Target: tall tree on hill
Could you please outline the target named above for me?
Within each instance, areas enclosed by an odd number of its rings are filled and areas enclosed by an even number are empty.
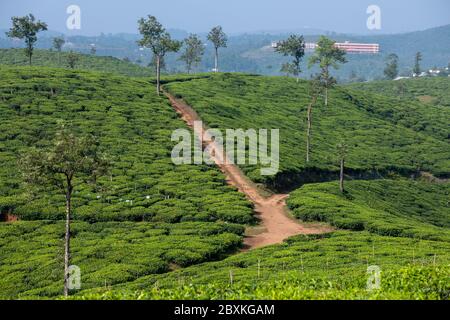
[[[309,93],[311,100],[308,106],[307,111],[307,121],[306,144],[306,162],[308,163],[310,162],[311,144],[312,120],[312,111],[317,102],[317,100],[323,88],[319,79],[317,76],[310,81]]]
[[[172,40],[170,35],[154,16],[149,15],[146,19],[142,18],[138,21],[139,31],[142,36],[142,38],[138,43],[140,46],[150,48],[153,54],[156,59],[156,90],[158,95],[160,95],[160,78],[161,70],[160,65],[161,61],[168,52],[177,52],[181,48],[182,42],[174,40]]]
[[[417,76],[421,73],[421,68],[420,63],[422,60],[422,56],[421,52],[417,52],[415,56],[415,64],[413,69],[413,73]]]
[[[303,36],[291,35],[288,39],[283,41],[279,42],[277,47],[275,51],[282,54],[285,56],[289,56],[293,57],[293,61],[287,64],[283,64],[281,71],[289,74],[293,74],[298,82],[301,71],[300,65],[303,57],[305,53],[305,44]]]
[[[99,143],[93,136],[77,137],[63,126],[57,133],[52,146],[46,151],[34,149],[27,153],[20,159],[19,164],[23,177],[25,183],[40,188],[44,188],[49,186],[56,187],[65,195],[66,208],[66,212],[64,256],[64,295],[68,297],[69,291],[70,242],[71,232],[70,226],[72,211],[72,195],[77,182],[84,180],[96,181],[98,177],[106,174],[108,166],[108,161],[99,151]]]
[[[192,67],[197,67],[200,62],[205,50],[202,42],[195,33],[188,36],[184,41],[185,49],[179,60],[184,61],[186,64],[187,73],[190,73]]]
[[[90,54],[95,56],[97,52],[97,48],[96,48],[95,44],[91,44],[90,47]]]
[[[29,59],[29,64],[32,65],[32,57],[35,44],[37,40],[37,34],[38,32],[47,30],[47,24],[40,21],[36,21],[35,17],[31,13],[27,16],[21,17],[12,17],[11,19],[13,25],[9,32],[5,33],[8,37],[13,38],[24,39],[26,44],[25,52]]]
[[[316,50],[314,54],[310,57],[309,62],[309,67],[311,67],[317,63],[321,71],[319,75],[319,80],[322,84],[325,91],[325,105],[328,106],[328,90],[337,82],[330,74],[330,67],[336,69],[340,68],[338,63],[346,63],[347,61],[345,56],[346,52],[336,47],[334,41],[324,36],[321,36],[318,41]]]
[[[221,26],[216,26],[211,30],[207,37],[207,39],[213,43],[215,51],[215,66],[214,71],[217,72],[219,71],[218,62],[219,58],[218,53],[219,48],[223,47],[224,48],[228,47],[227,46],[227,37],[225,33],[223,31]]]
[[[398,63],[399,59],[397,55],[393,53],[390,53],[386,59],[386,66],[384,70],[384,74],[387,79],[391,80],[395,79],[398,75]]]
[[[62,48],[65,43],[65,40],[61,37],[57,37],[53,38],[53,47],[57,50],[58,54],[58,64],[61,64],[61,54]]]
[[[69,67],[69,68],[74,69],[76,64],[77,63],[79,59],[79,55],[76,53],[72,51],[71,50],[67,56],[67,63]]]
[[[59,52],[63,51],[62,50],[63,45],[64,47],[65,42],[64,38],[60,37],[56,37],[54,38],[53,39],[53,48]]]

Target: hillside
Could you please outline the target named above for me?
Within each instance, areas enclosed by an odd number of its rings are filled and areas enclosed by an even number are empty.
[[[340,194],[337,183],[332,182],[326,183],[305,185],[291,193],[288,204],[293,215],[299,219],[306,221],[326,221],[339,228],[353,230],[366,230],[381,235],[410,237],[415,238],[450,241],[450,207],[448,201],[450,194],[450,183],[438,184],[405,180],[377,180],[373,181],[351,181],[346,184],[346,194]]]
[[[119,285],[109,289],[100,288],[82,292],[74,298],[115,299],[312,299],[449,299],[449,287],[448,280],[449,243],[374,235],[366,232],[340,232],[319,236],[303,236],[293,237],[281,245],[276,245],[233,256],[221,261],[201,264],[167,274],[144,277],[125,285]],[[380,266],[382,273],[382,290],[367,291],[367,268],[370,264]],[[229,282],[231,273],[233,278],[233,283]]]
[[[0,66],[0,112],[2,119],[2,130],[0,136],[0,213],[11,212],[23,221],[12,223],[0,223],[0,298],[13,298],[29,296],[51,297],[62,293],[63,245],[64,224],[63,219],[64,195],[49,185],[46,193],[30,194],[25,191],[16,165],[19,155],[33,147],[44,147],[51,143],[59,120],[68,120],[79,133],[91,133],[98,136],[101,146],[113,162],[110,176],[99,179],[97,187],[77,182],[73,201],[74,205],[73,262],[82,268],[85,287],[94,287],[130,281],[144,275],[158,273],[204,261],[217,259],[241,246],[244,224],[252,223],[252,205],[235,189],[227,185],[221,172],[213,166],[175,166],[169,157],[174,144],[170,139],[172,130],[186,127],[163,97],[157,97],[147,81],[109,74],[46,68],[10,67]]]
[[[262,214],[258,205],[273,198],[249,192],[250,181],[239,191],[230,185],[228,172],[213,165],[174,165],[171,160],[173,130],[188,127],[176,113],[169,99],[154,92],[152,79],[127,77],[119,74],[45,67],[16,67],[0,65],[0,113],[3,121],[0,139],[0,213],[11,213],[20,221],[0,222],[0,299],[23,298],[54,298],[62,293],[64,214],[64,196],[50,185],[44,193],[27,192],[17,168],[18,156],[34,147],[44,148],[51,143],[59,121],[67,120],[78,134],[95,133],[112,163],[111,174],[98,180],[95,186],[78,181],[73,201],[72,263],[82,268],[83,289],[73,298],[136,299],[288,299],[353,299],[376,298],[403,299],[448,299],[449,227],[449,182],[434,183],[410,178],[423,170],[445,179],[450,173],[448,106],[423,104],[363,91],[357,88],[341,87],[332,90],[328,108],[321,102],[314,108],[312,164],[306,165],[304,158],[304,136],[308,83],[287,78],[234,74],[175,75],[164,79],[164,89],[189,103],[209,127],[216,128],[281,128],[281,172],[274,177],[261,176],[257,166],[241,166],[248,177],[264,185],[264,192],[295,189],[287,200],[291,212],[282,217],[330,224],[338,230],[324,234],[296,235],[274,245],[247,251],[242,244],[265,224],[255,225]],[[340,195],[336,181],[338,166],[335,147],[343,139],[349,146],[346,193]],[[368,265],[380,266],[384,277],[382,290],[370,293],[366,289]],[[281,208],[286,195],[275,203]]]
[[[86,54],[78,54],[79,59],[75,65],[76,69],[90,70],[94,71],[111,72],[123,75],[140,77],[144,76],[149,77],[154,75],[154,72],[150,69],[110,56],[97,56]],[[68,68],[67,58],[70,53],[65,51],[60,53],[48,50],[35,50],[33,57],[33,65],[38,66],[64,68]],[[0,64],[7,65],[24,66],[28,66],[28,60],[24,53],[23,49],[0,49]]]
[[[394,99],[342,87],[338,87],[331,92],[330,105],[326,108],[321,101],[313,110],[312,161],[307,165],[305,160],[306,136],[306,109],[309,103],[307,81],[298,82],[284,77],[267,77],[231,74],[222,74],[206,79],[170,83],[165,87],[173,94],[182,98],[196,110],[207,125],[213,128],[256,128],[280,128],[280,171],[275,177],[261,176],[257,167],[248,165],[241,166],[248,176],[254,180],[265,183],[276,189],[288,189],[306,182],[323,181],[336,178],[338,160],[334,150],[339,142],[344,141],[349,147],[347,159],[347,173],[355,177],[368,178],[385,176],[389,174],[412,175],[419,170],[431,172],[438,176],[448,176],[450,172],[450,150],[448,146],[450,110],[446,108],[431,106],[425,109],[421,104],[401,103]]]
[[[441,106],[450,107],[450,78],[440,77],[435,77],[431,78],[424,78],[404,79],[393,82],[391,81],[377,81],[362,83],[355,83],[348,86],[360,90],[373,92],[379,94],[395,97],[408,101],[415,100],[423,103],[427,105]]]

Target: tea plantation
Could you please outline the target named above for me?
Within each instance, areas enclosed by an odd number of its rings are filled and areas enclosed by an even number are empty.
[[[325,221],[339,228],[354,230],[365,230],[382,235],[410,237],[414,238],[450,241],[450,183],[438,184],[407,180],[377,180],[373,181],[351,181],[346,184],[346,194],[340,194],[338,184],[334,182],[306,185],[294,191],[288,200],[288,204],[294,216],[304,221]]]
[[[153,71],[149,68],[145,68],[136,64],[113,57],[89,55],[85,54],[77,53],[78,59],[75,65],[75,69],[80,69],[107,72],[112,72],[124,75],[140,77],[143,76],[153,76]],[[68,60],[69,52],[65,51],[60,53],[55,51],[36,49],[34,52],[32,62],[34,66],[54,67],[63,68],[68,68]],[[22,49],[0,49],[0,64],[6,65],[23,66],[27,66],[29,62]]]
[[[427,105],[450,107],[450,78],[446,77],[433,77],[431,78],[426,78],[404,79],[396,81],[376,81],[364,83],[355,83],[348,86],[360,90],[373,92],[406,100],[417,100]]]
[[[338,87],[331,91],[329,107],[325,107],[321,101],[313,109],[312,146],[311,162],[307,164],[305,160],[306,140],[306,110],[310,101],[307,82],[280,77],[268,77],[232,74],[222,74],[206,79],[196,79],[192,81],[167,84],[167,89],[193,106],[209,127],[242,129],[280,128],[280,171],[276,177],[261,176],[258,167],[247,165],[242,168],[253,179],[270,185],[276,189],[289,189],[307,182],[332,180],[337,178],[338,160],[336,145],[341,142],[348,144],[347,173],[356,177],[369,178],[386,176],[390,173],[408,176],[420,170],[432,172],[436,176],[448,176],[450,172],[449,126],[450,110],[439,106],[428,106],[424,109],[421,103],[412,104],[344,87]]]
[[[372,299],[449,299],[450,285],[448,281],[450,259],[448,253],[450,245],[445,242],[383,236],[362,232],[339,231],[330,234],[318,236],[300,236],[289,239],[285,243],[255,250],[228,258],[222,261],[206,263],[162,275],[148,276],[126,285],[85,291],[80,293],[76,298],[114,299],[119,298],[148,299]],[[381,288],[372,292],[367,291],[367,267],[377,265],[381,270]]]
[[[44,148],[50,145],[62,119],[79,134],[92,134],[99,138],[101,148],[111,161],[111,171],[92,185],[76,180],[73,200],[72,263],[82,269],[82,290],[73,294],[72,299],[449,299],[450,228],[450,187],[449,108],[444,102],[425,104],[407,97],[400,99],[360,90],[357,86],[339,86],[331,90],[328,108],[320,100],[313,110],[312,162],[305,162],[306,110],[309,103],[308,82],[286,78],[236,74],[171,75],[163,79],[165,89],[193,106],[209,127],[225,129],[280,128],[280,172],[275,176],[261,176],[258,166],[243,165],[242,169],[252,179],[274,190],[292,191],[287,201],[292,217],[306,221],[320,221],[334,226],[336,230],[328,234],[291,237],[280,244],[238,253],[247,226],[255,224],[253,205],[235,188],[226,184],[225,177],[214,165],[174,165],[171,160],[173,130],[187,127],[174,111],[166,97],[156,95],[152,78],[123,76],[144,75],[115,60],[109,68],[106,58],[84,56],[78,70],[48,67],[48,57],[42,57],[43,67],[24,67],[0,65],[0,214],[12,213],[20,221],[0,223],[0,299],[58,298],[63,292],[64,229],[64,195],[52,186],[44,186],[45,192],[26,189],[16,163],[20,155],[34,148]],[[348,144],[345,193],[340,193],[336,180],[339,167],[336,145],[341,142]],[[381,289],[366,291],[369,265],[381,268]],[[434,182],[418,178],[421,172],[432,177]],[[36,51],[36,64],[40,63],[39,55],[56,54]],[[86,68],[111,71],[107,73],[82,70]],[[89,67],[90,58],[96,66]]]
[[[216,258],[239,247],[245,224],[253,223],[252,206],[235,188],[228,186],[222,173],[213,166],[174,166],[170,157],[174,144],[171,140],[172,130],[186,127],[164,97],[157,97],[150,82],[111,74],[33,67],[12,67],[0,66],[0,112],[2,119],[0,138],[0,209],[2,213],[11,212],[22,221],[12,224],[0,223],[0,296],[10,298],[31,294],[49,296],[61,293],[63,268],[62,252],[63,244],[64,194],[48,185],[44,193],[26,192],[17,168],[18,156],[33,147],[46,147],[51,143],[60,120],[65,120],[80,134],[95,134],[112,163],[110,174],[98,180],[95,186],[77,181],[74,196],[75,239],[73,245],[73,262],[83,266],[88,287],[98,286],[131,280],[145,274],[165,272],[170,269]]]

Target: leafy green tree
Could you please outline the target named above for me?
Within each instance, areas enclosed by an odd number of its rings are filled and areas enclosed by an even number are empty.
[[[99,152],[99,142],[92,136],[85,136],[80,138],[76,136],[63,126],[62,126],[57,133],[52,146],[47,151],[33,149],[22,156],[18,163],[23,176],[24,182],[29,185],[36,186],[41,189],[50,186],[58,188],[65,195],[66,209],[65,239],[64,272],[64,295],[68,297],[69,289],[70,241],[71,233],[70,228],[72,209],[72,195],[77,182],[84,180],[95,182],[99,176],[106,174],[108,166],[108,160]]]
[[[71,69],[74,69],[76,64],[79,60],[79,55],[72,51],[71,50],[67,57],[67,61],[68,65]]]
[[[29,64],[32,65],[32,57],[35,44],[37,40],[37,34],[38,32],[47,30],[47,24],[40,21],[36,21],[35,17],[31,13],[27,16],[21,17],[12,17],[11,19],[13,25],[9,32],[6,33],[7,36],[13,38],[24,39],[26,44],[25,52],[29,59]]]
[[[318,40],[316,52],[310,57],[309,62],[309,67],[311,67],[317,63],[321,71],[319,77],[319,79],[325,91],[325,105],[328,106],[328,90],[337,82],[330,74],[330,67],[336,69],[340,68],[339,67],[338,63],[346,63],[347,61],[345,56],[346,52],[336,47],[334,41],[322,35]]]
[[[301,72],[300,64],[303,57],[305,53],[305,44],[303,36],[291,35],[288,39],[280,42],[276,48],[276,52],[283,54],[285,56],[289,56],[293,57],[293,61],[289,64],[284,64],[281,71],[290,74],[292,74],[297,77],[297,81],[299,80],[299,76]]]
[[[97,49],[95,45],[91,45],[90,48],[90,54],[92,55],[96,55]]]
[[[184,61],[186,64],[187,73],[190,73],[192,67],[197,67],[200,62],[205,50],[202,42],[195,33],[188,36],[184,41],[185,49],[179,60]]]
[[[207,39],[213,43],[215,51],[215,66],[214,71],[217,72],[219,71],[218,66],[218,59],[219,61],[218,51],[220,47],[226,48],[228,39],[221,26],[216,26],[211,30],[207,37]]]
[[[421,52],[417,52],[415,56],[415,64],[413,69],[413,73],[417,75],[419,75],[421,72],[421,68],[420,63],[422,60],[422,56]]]
[[[63,38],[59,37],[55,37],[54,39],[53,37],[53,47],[57,50],[58,54],[58,64],[61,64],[61,54],[62,48],[65,43],[65,40]]]
[[[56,37],[54,38],[53,39],[53,47],[59,52],[63,51],[62,50],[63,45],[64,47],[65,42],[64,38],[60,37]]]
[[[390,53],[386,59],[386,66],[384,70],[384,74],[386,78],[391,80],[395,79],[398,75],[398,65],[399,59],[397,55],[393,53]]]
[[[142,18],[138,21],[139,31],[142,36],[142,38],[138,43],[140,46],[150,48],[153,54],[156,59],[156,90],[158,95],[160,95],[160,76],[161,70],[160,66],[161,60],[167,52],[177,52],[181,48],[182,42],[174,40],[172,40],[170,35],[154,16],[149,15],[146,19]]]

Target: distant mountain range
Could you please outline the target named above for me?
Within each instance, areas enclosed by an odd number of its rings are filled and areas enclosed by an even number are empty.
[[[450,61],[450,25],[425,30],[400,34],[382,35],[354,35],[342,34],[307,28],[302,28],[293,32],[266,31],[259,33],[235,35],[229,37],[228,47],[221,50],[221,70],[252,73],[258,73],[268,75],[278,75],[281,65],[286,59],[273,51],[270,47],[271,42],[283,39],[292,33],[303,34],[307,41],[315,41],[320,34],[324,34],[337,41],[344,41],[374,43],[380,43],[381,52],[377,55],[348,55],[349,62],[334,74],[341,80],[349,79],[351,74],[367,80],[377,79],[383,77],[384,58],[391,53],[396,53],[400,59],[400,68],[401,74],[410,74],[414,61],[415,53],[419,51],[423,54],[422,67],[429,68],[436,66],[447,66]],[[97,55],[112,56],[122,59],[126,57],[132,61],[145,66],[150,62],[151,54],[140,49],[136,42],[139,38],[139,34],[127,34],[123,33],[94,36],[66,36],[65,50],[74,50],[88,54],[91,45],[95,44],[97,51]],[[49,49],[52,45],[52,38],[62,34],[48,30],[40,35],[37,45],[38,48]],[[203,60],[197,71],[209,71],[213,65],[213,54],[211,46],[206,42],[206,52]],[[178,59],[179,54],[171,54],[166,57],[168,71],[173,72],[183,71],[183,64]],[[24,43],[6,38],[4,30],[0,30],[0,48],[21,47]],[[181,30],[169,30],[174,38],[181,39],[186,37],[188,32]],[[314,70],[308,70],[304,61],[304,76],[308,77]],[[206,33],[199,35],[206,41]]]

